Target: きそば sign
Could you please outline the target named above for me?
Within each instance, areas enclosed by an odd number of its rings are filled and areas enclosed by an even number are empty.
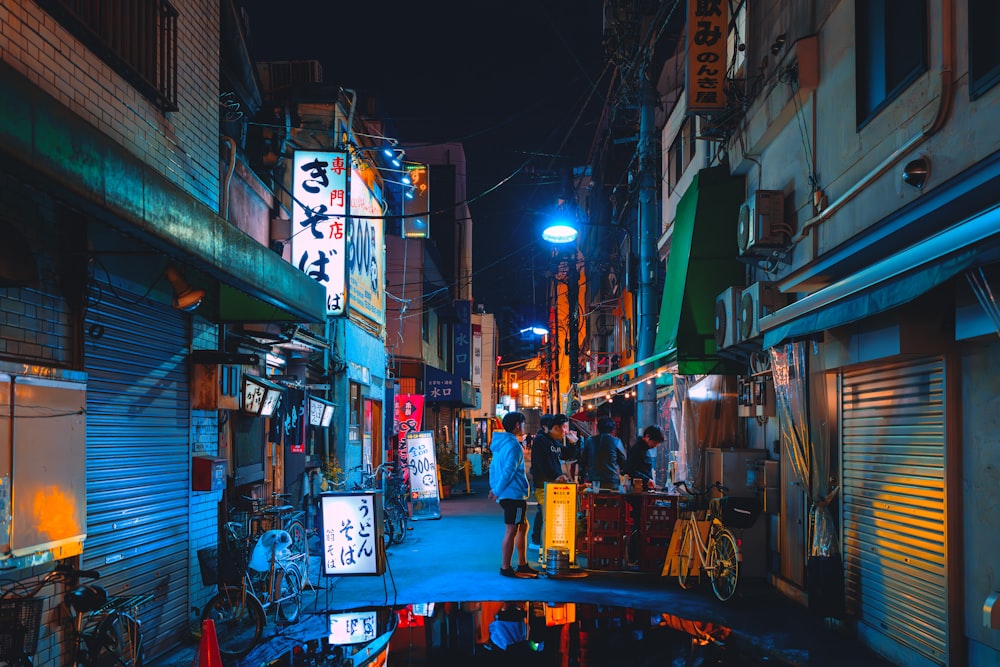
[[[344,315],[346,305],[347,261],[347,233],[345,217],[347,211],[349,162],[345,152],[295,151],[292,174],[294,202],[293,207],[291,246],[292,263],[326,288],[327,315]]]
[[[406,433],[407,462],[410,474],[412,516],[413,520],[441,518],[435,445],[432,430]]]
[[[327,576],[363,575],[375,575],[384,573],[385,559],[382,533],[383,527],[381,497],[376,493],[328,493],[320,495],[320,503],[322,526],[322,549],[323,573]]]

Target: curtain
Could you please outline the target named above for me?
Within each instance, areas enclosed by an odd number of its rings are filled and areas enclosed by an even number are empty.
[[[826,378],[821,374],[811,382],[807,366],[807,344],[802,342],[796,342],[770,348],[771,366],[780,431],[794,475],[808,494],[810,502],[810,519],[812,530],[810,549],[810,556],[830,556],[838,552],[836,541],[837,534],[829,506],[839,489],[830,487],[830,458],[829,429],[826,420],[833,415],[828,407]],[[810,418],[810,403],[820,416],[814,423]]]

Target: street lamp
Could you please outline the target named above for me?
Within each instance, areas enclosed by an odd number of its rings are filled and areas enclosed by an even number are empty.
[[[579,234],[577,227],[566,219],[557,219],[543,229],[542,238],[557,247],[562,247],[568,256],[567,271],[568,344],[567,351],[569,370],[569,388],[572,393],[579,381],[579,269],[577,261],[577,247],[573,245],[572,250],[568,249],[569,244],[575,244]]]

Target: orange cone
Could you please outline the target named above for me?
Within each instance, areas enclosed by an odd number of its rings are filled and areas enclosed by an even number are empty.
[[[211,619],[207,619],[202,622],[202,635],[199,648],[199,667],[222,667],[222,662],[215,629],[214,621]]]

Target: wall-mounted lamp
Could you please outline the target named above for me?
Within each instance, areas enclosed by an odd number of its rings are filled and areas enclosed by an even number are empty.
[[[921,157],[911,161],[905,165],[902,177],[903,182],[919,190],[921,190],[929,177],[930,167],[930,161],[925,157]]]
[[[195,310],[201,303],[205,296],[205,291],[200,289],[191,288],[184,279],[173,266],[166,267],[166,276],[172,287],[174,294],[172,303],[174,308],[187,312]]]

